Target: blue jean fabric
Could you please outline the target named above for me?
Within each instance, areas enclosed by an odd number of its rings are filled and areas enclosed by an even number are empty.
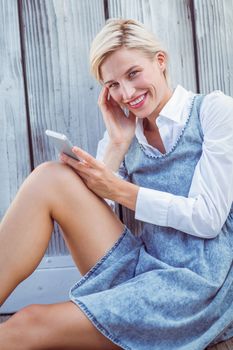
[[[213,239],[202,239],[168,227],[163,227],[141,222],[141,233],[136,236],[127,227],[113,247],[70,291],[70,299],[78,305],[100,331],[123,349],[138,350],[202,350],[210,344],[233,336],[231,325],[233,317],[233,206],[219,235]],[[201,155],[203,138],[199,117],[200,106],[204,96],[198,95],[194,98],[187,122],[177,142],[169,152],[160,156],[153,154],[153,150],[142,148],[135,137],[125,158],[128,180],[141,186],[173,193],[187,197],[195,167]]]

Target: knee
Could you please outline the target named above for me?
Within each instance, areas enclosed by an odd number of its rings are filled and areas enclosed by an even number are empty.
[[[44,306],[35,304],[36,305],[31,305],[26,307],[19,311],[10,318],[9,323],[9,327],[11,324],[11,327],[24,330],[28,332],[30,329],[40,325],[43,321],[43,307]]]
[[[54,176],[55,175],[65,171],[65,165],[59,162],[53,161],[48,161],[38,165],[33,171],[32,174],[33,176],[42,177]]]
[[[57,161],[50,161],[42,163],[35,168],[32,173],[33,174],[40,177],[52,179],[53,180],[60,177],[64,178],[64,176],[72,176],[79,177],[77,173],[74,172],[74,170],[65,164]]]
[[[19,349],[29,350],[37,348],[35,343],[38,343],[38,339],[37,334],[41,334],[41,329],[43,329],[43,306],[39,305],[32,305],[24,308],[12,316],[9,320],[5,322],[6,344],[9,345],[9,348],[14,349],[18,348]]]
[[[37,166],[32,173],[32,178],[36,179],[37,183],[38,183],[43,186],[43,190],[46,186],[49,186],[49,189],[59,186],[60,189],[64,184],[65,183],[67,184],[74,181],[78,181],[83,184],[83,183],[80,177],[68,166],[62,163],[54,161],[48,161],[50,162],[45,162]]]

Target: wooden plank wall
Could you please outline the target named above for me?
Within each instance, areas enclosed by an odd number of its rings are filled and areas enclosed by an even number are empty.
[[[103,131],[103,125],[96,102],[98,97],[99,89],[89,74],[88,58],[90,42],[105,22],[103,2],[98,0],[75,1],[77,0],[29,1],[22,1],[21,10],[21,17],[24,30],[23,35],[25,58],[25,72],[27,83],[28,105],[28,112],[30,117],[31,135],[31,145],[34,167],[46,160],[56,159],[55,151],[49,144],[49,140],[44,134],[45,128],[56,130],[66,134],[76,144],[94,154],[97,146],[97,142]],[[66,254],[66,248],[56,229],[47,252],[48,255]]]
[[[228,95],[233,96],[233,47],[232,43],[233,33],[233,0],[210,0],[206,1],[200,0],[194,0],[195,30],[195,38],[197,45],[197,74],[199,89],[201,92],[206,93],[213,90],[221,90]]]
[[[24,80],[21,61],[21,51],[17,1],[12,1],[0,0],[0,112],[0,204],[0,218],[2,217],[23,180],[29,173],[31,169],[30,163],[26,110],[25,103]]]
[[[88,54],[91,41],[108,17],[126,17],[135,18],[143,22],[161,38],[170,54],[170,73],[173,86],[180,83],[189,89],[199,92],[208,92],[214,89],[220,89],[233,97],[233,46],[231,42],[233,27],[233,0],[227,0],[65,0],[0,0],[0,106],[1,110],[0,119],[0,217],[2,217],[23,180],[35,166],[47,160],[56,158],[55,152],[44,135],[44,130],[48,128],[66,133],[74,143],[95,154],[97,143],[104,131],[104,127],[97,103],[100,88],[89,74]],[[60,255],[67,254],[67,249],[56,228],[46,255]],[[124,220],[133,222],[132,215],[124,212]]]

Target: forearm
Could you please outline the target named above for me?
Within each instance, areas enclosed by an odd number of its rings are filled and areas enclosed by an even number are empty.
[[[109,198],[112,200],[134,211],[135,211],[137,198],[138,192],[140,187],[136,185],[128,182],[124,180],[117,178],[115,184],[112,198]]]
[[[109,142],[106,148],[104,156],[103,161],[108,168],[114,172],[117,172],[123,160],[125,155],[128,150],[129,146],[130,145],[126,144],[117,145],[110,142]]]
[[[135,219],[141,221],[155,225],[160,226],[170,227],[188,234],[202,238],[213,238],[217,236],[221,230],[221,228],[226,220],[230,209],[226,204],[224,205],[219,202],[219,196],[216,196],[214,203],[207,196],[199,195],[186,197],[177,195],[148,188],[140,187],[137,197],[137,201],[135,209]]]

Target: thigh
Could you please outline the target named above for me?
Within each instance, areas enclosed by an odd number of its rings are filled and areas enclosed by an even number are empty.
[[[32,306],[32,311],[29,310],[29,317],[27,318],[27,329],[28,341],[31,345],[30,349],[46,349],[67,350],[71,349],[90,350],[108,350],[122,349],[114,344],[97,330],[95,326],[91,322],[77,306],[71,302],[62,303],[49,305],[38,305]]]
[[[123,232],[124,226],[119,219],[104,200],[95,195],[92,191],[89,190],[79,176],[69,167],[63,164],[54,162],[42,166],[45,173],[49,172],[46,178],[53,179],[48,181],[53,189],[50,204],[52,217],[58,222],[63,231],[65,240],[74,260],[83,275],[111,248]]]

